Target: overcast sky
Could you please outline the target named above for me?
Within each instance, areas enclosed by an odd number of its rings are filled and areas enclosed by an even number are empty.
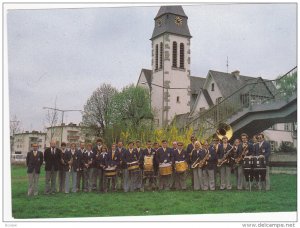
[[[136,83],[140,72],[142,68],[151,69],[151,44],[150,39],[154,26],[154,19],[160,7],[127,7],[125,8],[99,8],[32,10],[9,10],[7,16],[8,64],[10,116],[16,115],[21,122],[23,130],[44,130],[46,110],[42,110],[43,106],[53,107],[56,98],[58,108],[65,109],[78,109],[82,110],[85,103],[95,89],[102,83],[110,83],[119,89],[130,83]],[[189,18],[188,23],[192,36],[191,45],[191,75],[204,77],[210,69],[226,72],[226,58],[229,57],[229,71],[240,70],[242,75],[257,76],[272,79],[290,70],[297,64],[296,35],[296,4],[246,4],[214,5],[201,4],[196,6],[183,6],[185,12]],[[65,113],[65,122],[80,123],[82,115],[78,112]]]

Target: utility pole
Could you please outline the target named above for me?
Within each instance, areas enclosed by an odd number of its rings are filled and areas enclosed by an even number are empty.
[[[43,109],[48,109],[52,110],[59,111],[62,113],[61,126],[61,138],[60,143],[62,142],[63,130],[63,125],[64,113],[67,112],[73,112],[77,111],[82,112],[82,110],[66,110],[50,107],[43,107]]]

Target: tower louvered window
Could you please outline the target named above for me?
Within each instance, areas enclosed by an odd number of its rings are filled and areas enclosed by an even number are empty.
[[[177,42],[174,41],[173,44],[173,50],[172,61],[172,65],[173,67],[177,67]]]
[[[158,44],[156,44],[155,49],[155,70],[159,69],[158,68]]]
[[[163,44],[164,43],[160,42],[160,64],[159,68],[162,69],[163,65]]]
[[[180,68],[183,69],[184,69],[184,44],[182,43],[180,43]]]

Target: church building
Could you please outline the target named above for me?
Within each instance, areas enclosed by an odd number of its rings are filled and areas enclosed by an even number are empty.
[[[243,76],[238,70],[231,73],[219,72],[210,69],[205,77],[192,76],[190,71],[191,57],[191,53],[190,46],[192,37],[188,25],[188,18],[181,6],[161,6],[158,12],[154,19],[154,29],[151,37],[152,49],[152,59],[151,63],[152,69],[142,69],[137,84],[150,90],[151,103],[154,113],[154,122],[157,127],[165,127],[175,120],[184,124],[189,120],[215,105],[247,83],[263,81],[266,80],[260,77]],[[267,131],[267,137],[271,142],[274,141],[274,148],[279,146],[279,140],[293,143],[292,131],[281,131],[283,138],[278,139],[278,132],[273,132],[273,128]],[[283,124],[277,124],[277,129],[291,129],[291,127],[287,127]],[[266,91],[270,89],[266,84]]]

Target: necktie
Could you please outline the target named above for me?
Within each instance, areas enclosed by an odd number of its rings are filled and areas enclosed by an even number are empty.
[[[34,151],[33,153],[35,157],[36,156],[37,152],[38,151]]]

